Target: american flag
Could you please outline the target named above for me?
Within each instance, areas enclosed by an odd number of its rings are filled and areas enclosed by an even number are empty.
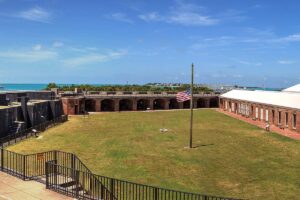
[[[176,96],[177,102],[182,102],[187,101],[191,99],[191,95],[190,90],[189,90],[182,92],[178,92]]]

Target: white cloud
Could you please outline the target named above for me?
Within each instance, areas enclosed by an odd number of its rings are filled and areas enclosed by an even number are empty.
[[[187,26],[207,26],[214,25],[218,23],[218,19],[214,19],[209,16],[205,16],[197,13],[179,12],[170,16],[167,21],[170,23],[175,23]]]
[[[289,42],[300,42],[300,34],[292,34],[294,35],[290,35],[281,39],[281,40]]]
[[[139,18],[147,22],[156,21],[166,22],[167,23],[178,24],[186,26],[209,26],[214,25],[219,23],[219,20],[207,15],[204,14],[200,11],[204,10],[203,7],[198,6],[193,4],[185,4],[179,1],[178,1],[176,5],[170,9],[169,13],[165,15],[161,15],[156,12],[151,12],[146,14],[140,15],[139,14]]]
[[[144,15],[139,15],[139,18],[145,21],[149,22],[154,21],[159,21],[164,19],[160,16],[159,15],[159,14],[155,12],[150,12],[152,13],[142,14]]]
[[[63,45],[65,44],[61,42],[57,42],[57,41],[53,43],[52,46],[52,47],[57,48],[65,46]]]
[[[16,17],[19,17],[28,20],[32,21],[41,22],[47,23],[50,22],[51,18],[51,13],[50,13],[43,9],[39,7],[35,7],[28,10],[21,12],[16,15]]]
[[[48,60],[53,59],[57,57],[57,53],[52,51],[48,51],[38,50],[39,51],[33,50],[19,50],[17,51],[4,51],[0,52],[0,57],[3,58],[11,60],[9,61],[26,62],[35,62],[44,60]]]
[[[89,54],[74,58],[65,59],[63,62],[65,65],[71,66],[75,66],[86,65],[96,63],[100,63],[112,60],[117,59],[127,54],[127,51],[125,50],[121,50],[123,51],[115,51],[104,54],[96,53]]]
[[[279,60],[278,63],[283,65],[287,65],[295,63],[294,61],[288,60]]]
[[[262,63],[260,62],[251,62],[243,60],[237,59],[231,59],[238,63],[243,65],[256,66],[262,66]]]
[[[33,46],[33,50],[38,51],[40,51],[42,49],[42,45],[40,44],[36,44],[38,45]]]
[[[108,18],[118,21],[123,22],[129,23],[133,23],[133,19],[132,21],[125,13],[114,13],[110,15],[107,15]]]

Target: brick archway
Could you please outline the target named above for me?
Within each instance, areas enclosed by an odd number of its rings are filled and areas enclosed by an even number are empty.
[[[156,110],[161,110],[165,109],[165,100],[163,99],[155,99],[153,102],[153,109]]]
[[[137,102],[137,110],[147,110],[147,107],[148,109],[150,105],[150,101],[146,99],[139,99]]]
[[[122,111],[132,111],[133,109],[133,101],[129,99],[121,99],[119,102],[119,110]]]
[[[186,101],[184,101],[183,104],[183,108],[185,109],[189,109],[190,107],[190,100]]]
[[[179,104],[176,99],[170,99],[169,104],[169,109],[179,109]]]
[[[206,106],[206,100],[203,98],[199,98],[197,101],[197,108],[205,108]]]
[[[101,101],[101,111],[112,111],[116,110],[113,108],[115,108],[115,104],[114,100],[110,99],[105,99]]]
[[[218,98],[213,98],[209,99],[210,103],[209,101],[209,107],[211,108],[215,108],[219,107],[219,102]]]
[[[96,101],[92,99],[86,99],[85,102],[85,108],[87,112],[95,112],[96,110]]]

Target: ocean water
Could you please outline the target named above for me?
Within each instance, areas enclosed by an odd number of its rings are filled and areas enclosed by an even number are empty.
[[[23,84],[17,83],[19,84],[8,83],[10,84],[4,83],[0,83],[0,91],[17,91],[15,90],[21,91],[19,90],[27,91],[31,91],[44,90],[47,86],[49,84]],[[73,85],[71,84],[58,84],[56,85],[62,86]],[[103,84],[92,84],[90,85],[98,86],[105,85]]]
[[[23,90],[42,90],[46,88],[47,86],[47,84],[7,84],[3,83],[2,85],[0,82],[0,92],[1,90],[4,91]]]

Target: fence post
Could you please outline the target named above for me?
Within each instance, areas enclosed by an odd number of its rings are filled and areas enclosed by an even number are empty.
[[[52,151],[54,152],[54,159],[52,160],[55,160],[57,162],[57,150]],[[57,164],[58,163],[56,163],[56,164]]]
[[[26,157],[28,156],[24,155],[23,156],[23,179],[25,182],[26,178]]]
[[[71,168],[74,169],[75,169],[75,155],[73,154],[71,154]]]
[[[1,171],[3,171],[4,167],[4,150],[5,149],[1,148]]]
[[[79,173],[81,173],[77,170],[75,170],[75,175],[76,179],[75,177],[76,183],[76,197],[79,198],[79,186],[80,188],[79,183]]]
[[[114,198],[114,180],[115,179],[111,178],[110,187],[110,193],[111,191],[110,195],[110,199],[113,200]]]
[[[104,191],[103,184],[101,184],[100,187],[100,198],[104,199]]]
[[[45,166],[46,180],[46,189],[49,189],[49,163],[47,162],[46,161]]]
[[[55,149],[54,154],[54,164],[52,164],[52,168],[53,172],[51,170],[51,173],[54,173],[54,181],[56,187],[57,185],[57,181],[58,183],[57,179],[58,173],[58,164],[57,166],[58,162],[57,157],[57,152]]]
[[[154,200],[158,200],[158,188],[154,188]]]

